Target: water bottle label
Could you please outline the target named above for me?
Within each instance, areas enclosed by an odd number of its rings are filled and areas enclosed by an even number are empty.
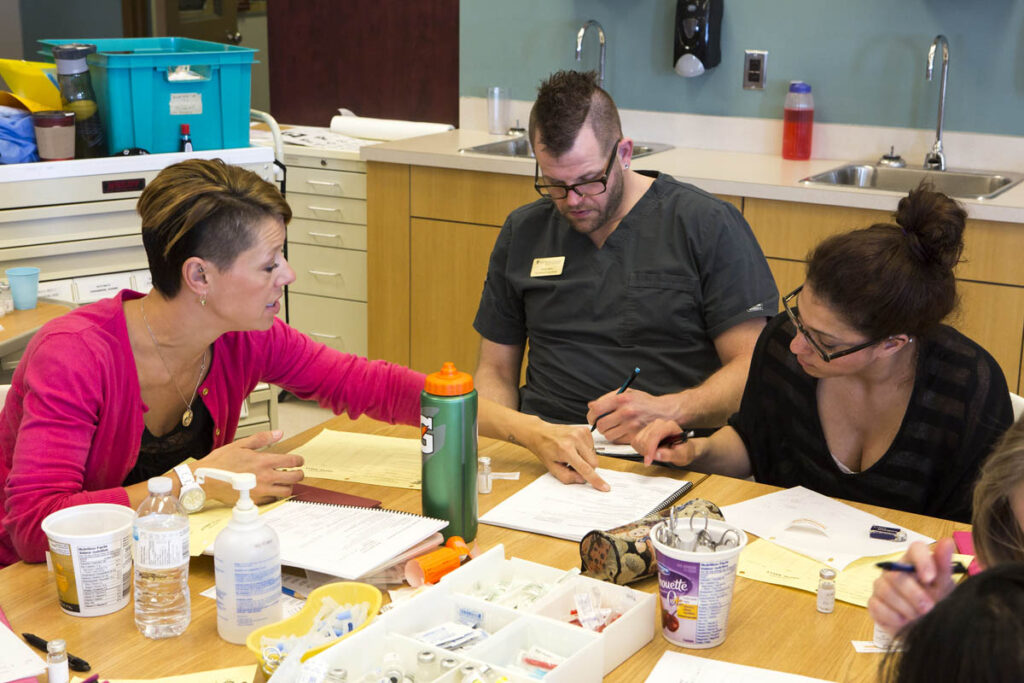
[[[135,530],[136,548],[136,554],[135,563],[137,568],[149,570],[175,569],[188,564],[189,560],[189,528],[186,526],[179,529],[163,530],[148,530],[137,526]]]

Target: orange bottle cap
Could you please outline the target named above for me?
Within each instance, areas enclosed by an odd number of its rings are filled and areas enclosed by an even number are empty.
[[[473,379],[470,374],[458,371],[453,362],[444,362],[440,371],[427,375],[425,385],[425,391],[430,394],[442,396],[454,396],[467,394],[473,390]]]
[[[458,552],[450,548],[442,547],[431,552],[408,561],[405,568],[406,579],[412,588],[425,584],[435,584],[441,577],[460,566],[461,560]]]

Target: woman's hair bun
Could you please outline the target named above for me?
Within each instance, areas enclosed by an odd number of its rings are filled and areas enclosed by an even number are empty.
[[[899,201],[894,221],[901,227],[912,250],[923,263],[951,270],[958,262],[963,249],[963,235],[967,214],[960,204],[943,193],[935,191],[926,181]]]

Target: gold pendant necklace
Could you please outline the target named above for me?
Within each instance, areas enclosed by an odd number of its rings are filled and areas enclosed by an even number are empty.
[[[144,308],[144,298],[140,300],[140,308],[144,324],[160,360],[168,374],[175,389],[185,406],[185,410],[181,419],[182,425],[187,428],[192,423],[194,415],[191,406],[195,399],[197,394],[198,388],[202,381],[205,372],[206,366],[207,349],[204,348],[202,360],[196,385],[192,394],[191,400],[186,400],[184,396],[181,392],[173,375],[160,350],[160,347],[151,329],[146,316]]]

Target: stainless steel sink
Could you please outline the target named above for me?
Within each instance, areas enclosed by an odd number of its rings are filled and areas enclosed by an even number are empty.
[[[930,182],[935,190],[956,198],[979,199],[991,199],[1024,180],[1024,174],[1005,172],[972,171],[951,169],[943,171],[907,168],[894,168],[868,163],[846,165],[802,179],[799,183],[812,186],[836,186],[885,190],[905,193],[915,188],[924,180]]]
[[[526,136],[522,135],[512,138],[460,149],[459,153],[478,153],[509,157],[534,158],[532,147]],[[637,158],[672,149],[672,145],[648,142],[635,142],[632,157]]]

